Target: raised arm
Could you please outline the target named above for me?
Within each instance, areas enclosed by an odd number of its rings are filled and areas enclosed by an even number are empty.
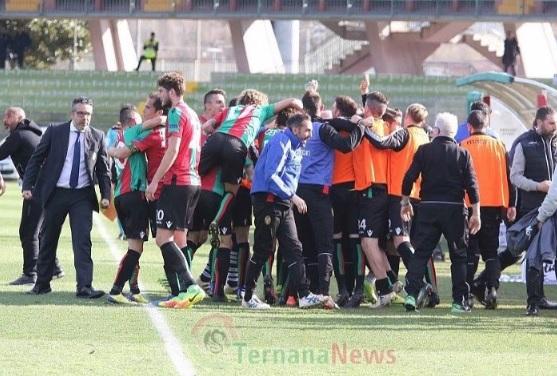
[[[274,106],[274,110],[275,114],[287,108],[292,107],[300,111],[304,110],[303,109],[303,105],[301,101],[301,100],[294,98],[288,98],[275,103]]]

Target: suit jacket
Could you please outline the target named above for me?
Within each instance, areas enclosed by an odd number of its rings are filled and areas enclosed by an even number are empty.
[[[42,202],[45,207],[51,198],[61,174],[68,149],[70,134],[70,121],[57,125],[52,125],[47,128],[40,142],[28,163],[24,177],[22,190],[31,190]],[[105,147],[104,133],[89,126],[85,131],[84,146],[86,153],[85,161],[87,172],[91,182],[91,199],[94,203],[94,210],[99,211],[99,204],[94,189],[95,182],[99,185],[102,199],[110,199],[111,193],[111,185],[108,159]]]

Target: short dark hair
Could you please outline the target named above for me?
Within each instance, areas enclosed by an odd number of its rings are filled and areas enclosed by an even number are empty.
[[[485,115],[489,115],[491,113],[491,109],[489,105],[486,103],[482,101],[476,101],[471,104],[470,110],[473,111],[477,110],[482,111]]]
[[[481,110],[475,110],[471,111],[467,119],[467,123],[475,130],[480,130],[484,128],[487,124],[487,115]]]
[[[171,72],[165,73],[158,79],[157,84],[158,86],[168,90],[174,89],[177,96],[183,96],[185,89],[185,80],[183,75],[179,72]]]
[[[370,102],[377,102],[381,104],[388,105],[389,102],[387,97],[382,93],[378,91],[373,92],[369,93],[366,96],[366,105]]]
[[[286,123],[287,127],[291,129],[297,127],[298,127],[305,121],[311,122],[311,119],[309,115],[305,113],[296,113],[288,119]]]
[[[300,113],[300,111],[292,107],[287,107],[279,112],[276,117],[275,123],[277,127],[282,128],[286,127],[287,125],[287,121],[293,116]]]
[[[321,97],[317,91],[314,90],[310,90],[305,92],[302,98],[302,102],[304,111],[312,117],[316,117],[322,103]]]
[[[335,99],[335,105],[341,116],[346,117],[350,117],[357,113],[358,106],[356,103],[351,97],[347,96],[337,96]]]
[[[81,96],[74,98],[72,101],[72,108],[77,104],[83,104],[87,105],[94,106],[94,104],[93,100],[87,97],[83,96]]]
[[[152,104],[156,111],[159,111],[164,109],[163,104],[158,94],[159,93],[153,92],[149,94],[148,97],[152,102]]]
[[[239,98],[235,97],[231,99],[228,104],[228,107],[233,107],[238,105],[238,99]]]
[[[546,120],[547,116],[551,115],[555,113],[553,109],[551,107],[547,106],[545,106],[538,108],[538,110],[537,110],[534,122],[534,127],[536,124],[537,120],[543,121]]]
[[[225,99],[226,97],[226,93],[224,90],[217,88],[216,88],[207,92],[204,96],[203,103],[206,104],[210,96],[215,95],[222,95]]]
[[[382,93],[378,91],[370,93],[366,94],[365,106],[371,111],[375,113],[374,115],[381,116],[383,115],[389,103],[387,97]]]
[[[135,106],[131,104],[126,104],[121,107],[119,114],[119,120],[122,125],[123,125],[127,124],[128,120],[132,118],[134,114],[137,110]]]

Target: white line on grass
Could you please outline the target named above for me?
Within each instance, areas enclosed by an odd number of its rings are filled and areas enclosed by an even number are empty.
[[[166,320],[157,308],[149,305],[142,305],[148,314],[150,319],[164,343],[166,351],[171,359],[178,374],[184,376],[195,375],[195,371],[191,362],[186,356],[179,341],[172,332]],[[96,213],[93,217],[97,230],[102,238],[108,246],[115,260],[119,262],[121,258],[121,252],[116,244],[109,234],[106,227]],[[141,290],[145,288],[140,285]]]

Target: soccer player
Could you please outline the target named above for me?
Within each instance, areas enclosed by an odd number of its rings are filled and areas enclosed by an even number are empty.
[[[131,303],[137,301],[144,303],[147,301],[141,296],[138,286],[130,286],[131,295],[129,299],[122,294],[124,284],[131,279],[143,249],[143,244],[147,239],[148,215],[148,207],[144,192],[147,186],[146,171],[146,162],[144,154],[137,153],[122,161],[123,168],[116,182],[114,193],[114,201],[119,220],[122,225],[128,244],[128,250],[122,259],[112,288],[107,298],[109,302],[121,304]],[[123,132],[123,142],[130,142],[131,132],[125,132],[137,124],[141,124],[141,118],[136,111],[128,106],[120,110],[120,122]],[[108,151],[109,155],[115,156]]]
[[[296,114],[288,120],[286,130],[272,138],[264,149],[256,165],[252,190],[255,225],[253,254],[249,261],[246,276],[245,294],[242,300],[242,307],[253,309],[270,309],[269,305],[260,301],[254,293],[257,279],[263,267],[273,249],[273,242],[277,239],[284,252],[284,257],[288,266],[288,272],[298,294],[300,308],[305,308],[322,305],[322,298],[310,292],[307,283],[301,244],[298,238],[291,205],[296,205],[297,209],[303,213],[307,209],[304,201],[295,194],[301,169],[302,151],[303,145],[311,135],[312,125],[310,117],[304,114]]]
[[[380,247],[379,242],[387,236],[388,228],[388,208],[389,204],[387,187],[388,177],[388,152],[377,148],[371,144],[369,140],[365,139],[354,151],[355,188],[359,196],[359,215],[358,224],[361,246],[376,279],[375,283],[379,298],[379,306],[389,305],[394,296],[392,286],[388,276],[390,268],[386,254]],[[387,108],[388,100],[381,92],[373,92],[366,95],[366,100],[364,110],[364,124],[377,134],[383,137],[388,131],[387,127],[382,118]],[[354,293],[345,306],[352,308],[358,307],[363,299],[363,272],[366,264],[359,266]],[[358,255],[355,260],[364,259]]]
[[[225,109],[226,105],[226,92],[221,89],[216,88],[207,92],[204,96],[203,104],[204,106],[204,112],[199,115],[199,119],[202,125],[203,124],[216,115],[216,114]]]
[[[355,179],[353,152],[345,154],[335,150],[330,194],[334,217],[333,242],[334,248],[333,267],[339,293],[336,299],[336,304],[343,308],[349,300],[354,290],[354,279],[356,275],[363,285],[363,260],[358,231],[358,195],[354,189]],[[349,119],[356,114],[357,107],[339,106],[335,104],[332,117]]]
[[[310,289],[325,297],[329,297],[329,290],[330,278],[333,270],[332,259],[334,247],[333,242],[333,217],[332,206],[329,194],[334,158],[334,149],[344,153],[351,152],[360,142],[364,133],[363,125],[357,125],[343,119],[332,119],[329,124],[320,118],[323,106],[320,95],[314,91],[307,91],[302,98],[305,110],[312,117],[312,135],[307,141],[303,152],[302,167],[297,194],[306,202],[307,212],[303,214],[296,209],[295,214],[297,230],[302,242],[306,266],[310,280]],[[356,104],[350,97],[337,97],[333,106],[355,108]],[[351,128],[348,138],[341,136],[332,124],[342,122],[343,127]]]
[[[516,210],[513,206],[514,200],[512,196],[513,190],[510,182],[508,160],[505,145],[500,141],[486,134],[487,119],[484,113],[478,110],[473,110],[469,115],[467,120],[471,136],[461,142],[461,146],[470,153],[473,165],[477,175],[481,201],[481,220],[482,226],[478,233],[470,236],[468,250],[467,284],[472,285],[474,277],[474,261],[470,262],[477,254],[481,254],[485,267],[487,283],[485,295],[485,305],[487,309],[495,309],[497,305],[497,292],[498,282],[501,272],[497,252],[499,245],[499,229],[502,219],[502,214],[504,210],[509,220],[513,220]]]
[[[239,105],[223,110],[203,125],[204,132],[212,135],[202,149],[199,171],[201,176],[207,175],[209,171],[218,166],[222,168],[222,179],[225,185],[225,194],[220,204],[218,212],[209,229],[213,244],[218,242],[218,225],[227,213],[234,197],[237,193],[244,170],[245,162],[248,153],[248,149],[255,139],[264,122],[286,107],[294,107],[301,110],[302,106],[298,99],[286,99],[274,104],[268,104],[268,99],[266,95],[256,90],[249,89],[242,92],[238,101]],[[221,257],[225,259],[224,255],[221,251]]]
[[[400,214],[401,189],[404,175],[410,165],[418,147],[429,142],[429,138],[424,129],[428,113],[427,109],[422,104],[414,103],[407,107],[403,127],[385,137],[380,137],[373,133],[369,133],[371,144],[380,149],[390,149],[388,167],[389,219],[389,231],[398,255],[402,258],[404,265],[408,269],[410,261],[414,254],[414,250],[410,241],[410,224],[402,221]],[[429,259],[425,275],[428,286],[420,296],[422,298],[429,296],[429,306],[436,306],[439,302],[437,284],[433,260]],[[399,266],[398,257],[387,256],[391,267],[389,277],[397,293],[402,290],[402,285],[398,279],[398,272]],[[410,197],[414,206],[419,200],[419,193],[420,179],[413,186]],[[422,306],[423,298],[418,300],[418,306]]]
[[[109,301],[115,303],[126,303],[130,301],[140,303],[147,303],[146,299],[141,295],[138,285],[139,265],[138,261],[143,250],[143,241],[147,239],[147,223],[151,229],[152,236],[156,238],[156,204],[162,188],[161,183],[155,195],[155,200],[146,202],[144,192],[147,185],[152,179],[165,153],[165,127],[160,125],[163,112],[162,102],[156,93],[151,93],[147,99],[143,112],[145,123],[134,125],[139,120],[137,115],[132,108],[122,108],[120,115],[120,123],[125,125],[122,142],[124,146],[107,149],[109,155],[124,162],[124,170],[118,177],[115,192],[115,205],[121,222],[130,235],[126,235],[129,246],[128,252],[121,261],[114,285],[108,297]],[[130,288],[131,294],[128,299],[120,293],[126,280],[130,280]],[[177,285],[169,281],[171,288],[177,295]],[[151,130],[152,125],[157,128]],[[135,258],[137,262],[133,265]],[[146,234],[140,236],[142,232]]]
[[[196,283],[191,273],[182,249],[187,247],[187,231],[192,227],[193,213],[199,197],[200,185],[200,179],[197,170],[201,129],[198,117],[183,100],[184,86],[184,78],[179,72],[171,72],[163,75],[158,79],[159,93],[163,105],[172,105],[168,115],[166,132],[167,148],[160,165],[146,191],[147,200],[154,200],[159,183],[162,179],[163,186],[157,206],[157,232],[156,241],[161,250],[164,261],[165,272],[169,281],[177,274],[179,282],[179,294],[169,300],[160,302],[160,306],[170,308],[188,308],[202,300],[205,296],[205,292]]]
[[[420,146],[414,156],[411,164],[403,179],[401,206],[401,216],[404,221],[410,221],[414,213],[410,198],[413,185],[420,175],[422,179],[419,208],[413,224],[413,241],[415,248],[415,254],[411,260],[407,276],[405,307],[409,312],[417,309],[416,298],[422,286],[426,265],[442,234],[446,237],[451,260],[452,292],[453,302],[451,312],[456,313],[470,312],[468,301],[468,287],[466,283],[467,239],[467,212],[463,204],[465,191],[470,199],[472,210],[468,223],[470,234],[476,234],[481,226],[478,188],[474,170],[468,151],[458,146],[454,139],[458,126],[457,116],[447,113],[442,113],[437,116],[435,125],[441,132],[432,142]]]
[[[238,288],[243,289],[245,278],[245,270],[249,256],[250,247],[249,240],[249,230],[252,224],[251,188],[254,168],[253,163],[248,157],[244,169],[245,172],[237,194],[231,208],[231,221],[233,236],[233,247],[230,254],[230,262],[226,282],[225,293],[233,294],[239,292]],[[219,231],[222,235],[225,231],[222,225]]]

